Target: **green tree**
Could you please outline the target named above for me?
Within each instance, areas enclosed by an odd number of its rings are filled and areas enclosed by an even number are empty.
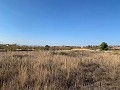
[[[102,42],[100,46],[100,50],[103,51],[109,50],[108,49],[108,44],[106,42]]]

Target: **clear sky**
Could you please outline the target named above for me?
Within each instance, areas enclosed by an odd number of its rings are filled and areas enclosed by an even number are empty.
[[[97,45],[104,41],[112,45],[120,45],[120,0],[0,0],[0,43],[15,43],[19,44],[36,45],[47,45],[45,44],[52,45],[78,45],[76,46],[83,45]]]

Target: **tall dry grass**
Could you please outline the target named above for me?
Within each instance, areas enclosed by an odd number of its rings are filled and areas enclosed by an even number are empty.
[[[120,90],[120,55],[112,52],[103,52],[83,51],[40,51],[36,52],[3,52],[5,53],[0,52],[0,90]]]

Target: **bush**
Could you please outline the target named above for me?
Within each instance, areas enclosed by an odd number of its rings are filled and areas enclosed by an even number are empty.
[[[108,50],[108,44],[104,42],[102,42],[100,46],[100,49],[101,51],[106,50],[104,51]]]
[[[47,44],[45,47],[45,50],[49,50],[50,48],[49,44],[48,46]]]

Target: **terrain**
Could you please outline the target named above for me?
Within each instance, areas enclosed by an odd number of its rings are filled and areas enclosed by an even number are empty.
[[[120,90],[120,51],[104,51],[84,50],[80,50],[76,49],[74,50],[63,51],[61,50],[53,50],[33,51],[16,51],[0,52],[0,90]]]

